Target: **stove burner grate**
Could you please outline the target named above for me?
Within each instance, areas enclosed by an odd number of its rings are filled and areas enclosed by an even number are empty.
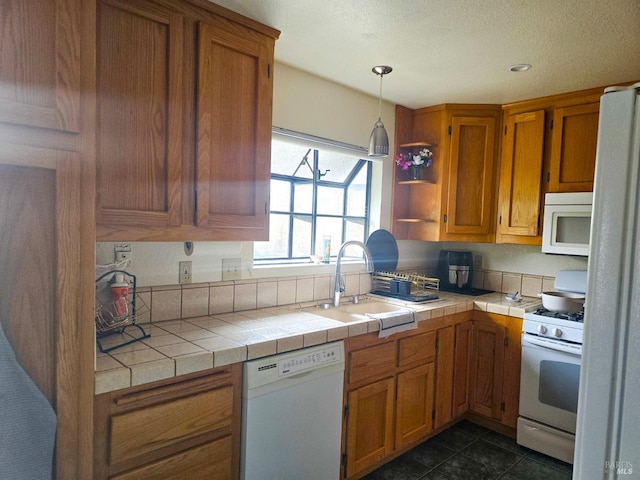
[[[560,319],[582,323],[584,322],[584,311],[572,312],[556,312],[550,311],[544,308],[539,308],[533,313],[536,315],[547,317]]]

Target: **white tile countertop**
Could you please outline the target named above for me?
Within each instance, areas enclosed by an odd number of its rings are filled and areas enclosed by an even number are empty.
[[[165,321],[142,325],[150,337],[116,349],[107,354],[98,352],[96,358],[95,393],[99,394],[221,366],[338,340],[380,330],[378,322],[362,314],[349,314],[349,322],[329,318],[315,301],[305,304],[299,304],[177,320]],[[538,308],[541,302],[539,298],[523,297],[520,302],[507,301],[503,292],[474,297],[439,292],[440,300],[422,304],[402,304],[393,302],[399,308],[407,307],[415,310],[418,322],[475,309],[509,316],[522,318],[525,312]],[[101,338],[101,344],[105,349],[132,339],[139,331],[135,328],[128,328],[124,334],[116,334]],[[372,296],[362,296],[359,311],[386,301]]]

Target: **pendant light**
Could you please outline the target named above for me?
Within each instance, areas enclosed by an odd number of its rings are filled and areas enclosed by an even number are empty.
[[[371,157],[384,157],[388,156],[389,150],[389,142],[387,133],[381,120],[382,83],[382,77],[392,71],[392,67],[388,66],[376,66],[372,68],[372,72],[380,76],[379,108],[379,115],[371,134],[369,142],[369,150],[368,155]]]

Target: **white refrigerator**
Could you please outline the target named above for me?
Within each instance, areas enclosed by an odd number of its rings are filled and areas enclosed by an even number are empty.
[[[640,83],[630,88],[607,88],[601,98],[588,272],[588,283],[585,308],[583,356],[580,381],[573,480],[640,478]]]

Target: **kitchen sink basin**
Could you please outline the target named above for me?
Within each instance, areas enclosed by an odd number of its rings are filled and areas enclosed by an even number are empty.
[[[371,319],[365,315],[370,314],[384,313],[407,310],[408,308],[383,302],[375,301],[368,301],[363,303],[353,304],[344,304],[337,307],[331,306],[327,308],[320,306],[314,308],[313,313],[319,315],[336,320],[344,322],[351,322]]]

